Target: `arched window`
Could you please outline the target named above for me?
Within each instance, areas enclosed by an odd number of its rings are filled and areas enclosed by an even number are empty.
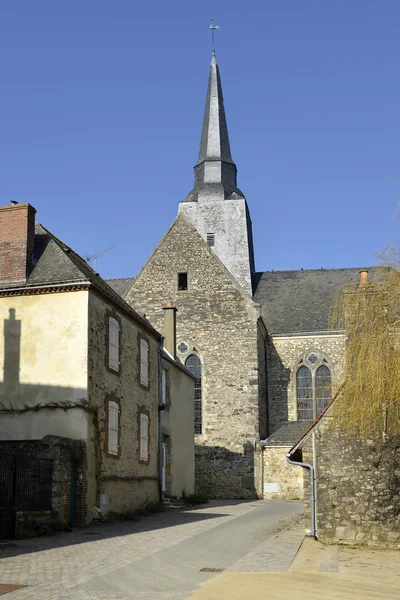
[[[186,360],[185,364],[188,369],[195,377],[194,399],[195,415],[194,430],[195,434],[202,434],[202,392],[201,369],[201,362],[198,356],[191,354]]]
[[[316,404],[317,416],[319,415],[329,402],[331,397],[331,376],[330,369],[325,365],[321,365],[316,371],[315,381],[316,399]]]
[[[297,402],[298,420],[313,420],[313,394],[312,377],[310,369],[305,366],[301,366],[297,372]]]
[[[331,372],[328,366],[328,361],[318,352],[311,352],[303,357],[299,364],[296,376],[297,417],[301,421],[312,421],[320,414],[330,401],[331,395]]]

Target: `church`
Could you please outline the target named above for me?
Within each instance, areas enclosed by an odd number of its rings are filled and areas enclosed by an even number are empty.
[[[237,167],[232,158],[219,69],[214,51],[210,68],[198,159],[194,169],[194,187],[178,205],[177,216],[137,276],[107,282],[140,314],[145,314],[154,328],[163,333],[163,307],[172,302],[177,311],[176,353],[179,359],[196,377],[194,400],[195,409],[196,489],[211,498],[250,498],[263,496],[258,448],[260,442],[280,448],[295,442],[327,405],[340,380],[343,367],[345,338],[342,331],[331,331],[329,324],[331,303],[339,287],[359,281],[360,269],[354,268],[260,272],[256,270],[250,212],[245,196],[237,184]]]

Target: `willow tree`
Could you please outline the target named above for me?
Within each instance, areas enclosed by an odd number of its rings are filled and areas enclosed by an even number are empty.
[[[347,349],[342,390],[335,404],[334,412],[335,422],[343,429],[364,439],[381,435],[385,438],[400,433],[400,286],[399,253],[396,249],[390,253],[382,265],[373,269],[368,280],[353,286],[345,286],[339,293],[334,303],[332,324],[335,329],[344,330],[347,338]]]

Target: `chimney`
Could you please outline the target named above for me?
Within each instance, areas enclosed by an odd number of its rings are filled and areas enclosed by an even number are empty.
[[[368,283],[368,275],[369,271],[365,269],[364,270],[360,270],[360,280],[359,284],[361,288],[361,286],[366,286]]]
[[[12,200],[11,205],[0,207],[0,284],[7,284],[26,283],[28,277],[33,267],[33,259],[35,235],[35,217],[36,211],[29,203],[19,204]]]
[[[172,302],[168,302],[166,307],[163,308],[164,312],[164,346],[167,351],[176,359],[176,317],[177,309],[174,307]]]

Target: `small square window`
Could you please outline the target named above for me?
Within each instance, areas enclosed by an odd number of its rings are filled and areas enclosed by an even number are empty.
[[[178,273],[178,291],[186,291],[188,288],[188,276],[187,272],[180,272],[182,273]]]
[[[207,233],[207,244],[210,246],[214,246],[215,242],[215,234],[213,233]]]

